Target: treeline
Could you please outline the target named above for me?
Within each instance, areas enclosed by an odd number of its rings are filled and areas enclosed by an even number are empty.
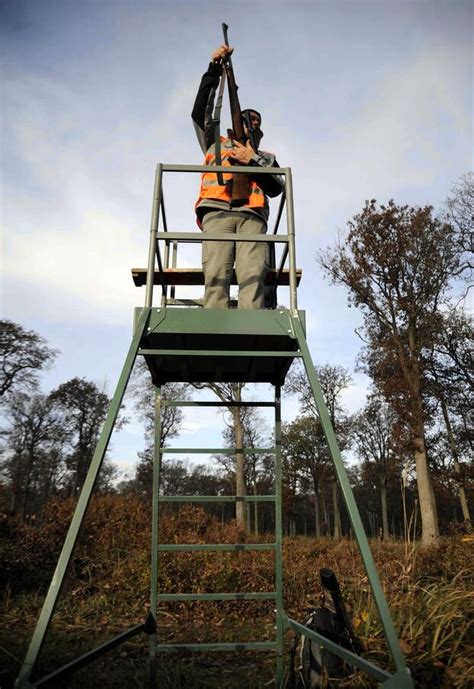
[[[76,496],[82,487],[110,401],[106,393],[100,390],[95,383],[75,377],[45,395],[39,391],[39,374],[51,365],[57,354],[40,335],[8,320],[2,320],[0,324],[1,375],[0,388],[1,394],[2,426],[0,430],[2,441],[0,469],[0,497],[1,509],[30,523],[38,518],[51,498]],[[106,461],[99,479],[98,490],[111,490],[116,471],[113,465]]]
[[[423,543],[434,543],[441,531],[471,528],[469,501],[472,491],[472,429],[470,425],[473,385],[472,353],[473,329],[465,304],[472,280],[472,223],[474,203],[474,176],[470,173],[459,180],[438,216],[431,207],[397,206],[393,201],[380,206],[372,199],[348,224],[348,231],[335,247],[319,254],[318,262],[329,279],[346,287],[350,304],[360,309],[364,319],[360,334],[363,344],[356,366],[370,377],[371,386],[365,407],[355,414],[349,415],[342,405],[343,392],[351,385],[350,372],[336,365],[318,366],[318,377],[367,532],[374,537],[422,538]],[[3,320],[1,338],[3,433],[0,506],[28,521],[40,514],[51,497],[76,495],[82,485],[109,402],[107,395],[92,382],[76,378],[43,396],[38,390],[38,374],[52,363],[56,354],[38,334],[24,330],[20,325]],[[284,389],[299,397],[299,415],[293,422],[283,425],[283,477],[285,532],[290,535],[305,533],[337,538],[350,534],[350,524],[342,501],[325,437],[305,373],[294,365]],[[216,457],[216,469],[179,460],[163,460],[161,490],[168,495],[270,494],[274,490],[273,456],[252,452]],[[136,413],[144,424],[146,442],[133,479],[117,483],[111,463],[102,470],[99,489],[121,493],[134,492],[149,501],[152,491],[154,390],[145,367],[138,366],[131,388]],[[227,408],[224,441],[228,447],[273,447],[274,438],[256,408],[234,406],[247,395],[244,384],[207,384],[196,387],[209,389]],[[264,503],[248,505],[238,501],[236,508],[230,504],[211,504],[206,508],[224,522],[236,516],[240,525],[259,534],[274,529],[273,507]],[[184,419],[180,407],[164,407],[161,428],[161,447],[178,435]],[[163,393],[171,399],[187,399],[192,389],[182,384],[167,385]]]

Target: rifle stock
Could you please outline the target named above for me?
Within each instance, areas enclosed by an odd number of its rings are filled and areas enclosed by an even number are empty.
[[[238,96],[238,87],[235,80],[231,57],[229,55],[224,63],[226,72],[233,130],[233,137],[244,146],[249,138],[245,135],[241,108]],[[231,205],[236,206],[245,205],[248,201],[250,193],[250,179],[248,175],[240,174],[233,174]],[[229,46],[227,33],[228,27],[224,22],[222,26],[224,37],[225,45]]]

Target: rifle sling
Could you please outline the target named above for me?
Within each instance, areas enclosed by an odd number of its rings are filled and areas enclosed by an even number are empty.
[[[215,136],[215,156],[216,166],[221,166],[222,162],[221,153],[220,128],[220,117],[222,106],[224,87],[225,89],[226,72],[224,68],[220,81],[219,89],[215,107],[212,124],[213,124]],[[218,184],[222,186],[225,184],[221,171],[216,173]]]

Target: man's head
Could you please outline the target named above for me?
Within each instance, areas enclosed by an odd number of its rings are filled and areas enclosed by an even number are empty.
[[[259,112],[253,109],[247,109],[242,111],[242,115],[244,122],[244,127],[246,135],[253,140],[257,148],[263,136],[263,132],[261,128],[261,124],[262,120],[261,116]]]

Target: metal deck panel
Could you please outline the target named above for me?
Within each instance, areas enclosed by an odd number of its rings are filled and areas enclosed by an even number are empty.
[[[144,354],[155,384],[160,385],[171,381],[188,382],[259,382],[282,385],[293,360],[294,356],[260,356],[258,352],[299,352],[298,343],[293,331],[289,311],[284,309],[272,310],[254,310],[153,308],[147,330],[140,343],[140,350],[160,350],[160,354]],[[213,351],[216,355],[203,357],[196,354],[197,350]],[[135,322],[142,309],[135,308]],[[303,323],[305,314],[301,310],[300,317]],[[233,352],[226,357],[225,352]],[[188,356],[182,352],[190,351]],[[236,354],[242,352],[242,356]]]

